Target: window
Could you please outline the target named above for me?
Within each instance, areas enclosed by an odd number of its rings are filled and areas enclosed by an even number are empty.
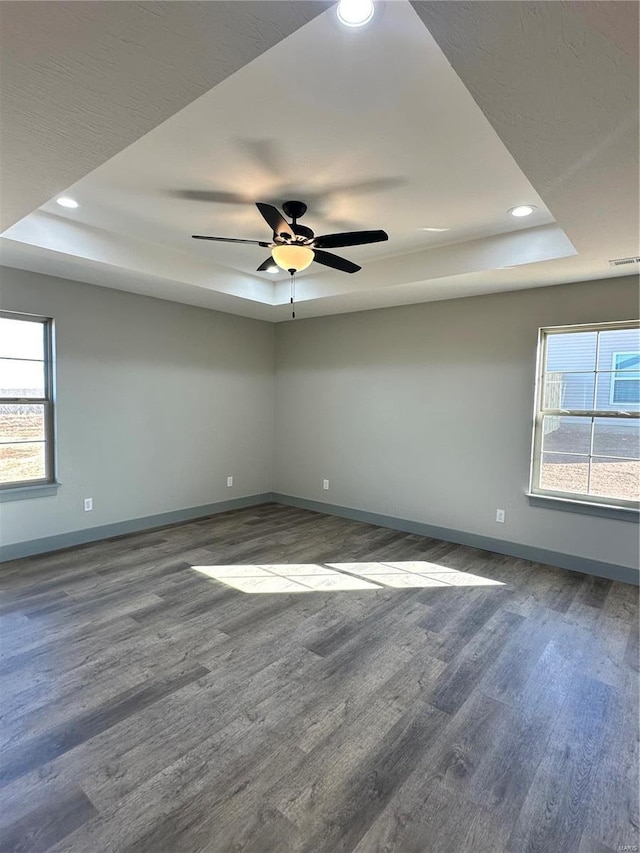
[[[610,402],[624,404],[640,404],[640,354],[636,352],[613,353],[611,391]]]
[[[640,497],[640,323],[628,322],[540,329],[538,367],[530,493],[560,499],[623,508],[638,509]]]
[[[0,488],[7,491],[17,487],[52,483],[54,479],[52,365],[52,320],[33,316],[0,312]]]

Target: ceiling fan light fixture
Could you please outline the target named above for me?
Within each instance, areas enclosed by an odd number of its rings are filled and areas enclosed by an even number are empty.
[[[278,245],[272,248],[272,257],[276,264],[283,270],[299,272],[309,267],[314,259],[314,253],[312,249],[307,246],[291,244],[285,245]]]
[[[337,9],[337,17],[342,24],[349,27],[358,27],[366,25],[372,19],[374,12],[374,5],[372,0],[340,0]]]
[[[325,250],[351,246],[359,246],[386,241],[390,238],[384,230],[363,230],[321,235],[316,237],[311,229],[298,224],[297,220],[306,212],[307,205],[300,201],[288,201],[283,204],[283,210],[293,221],[289,224],[277,208],[268,203],[256,202],[257,209],[271,229],[273,236],[273,242],[240,238],[235,238],[206,235],[192,235],[193,239],[240,244],[250,244],[271,249],[271,255],[257,268],[256,272],[277,272],[280,268],[291,274],[293,287],[295,274],[309,267],[312,262],[349,274],[358,272],[362,267],[349,260]],[[273,270],[274,262],[277,268]]]

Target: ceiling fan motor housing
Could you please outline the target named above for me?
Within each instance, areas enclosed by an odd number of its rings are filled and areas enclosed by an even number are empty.
[[[305,242],[314,239],[314,232],[309,228],[296,223],[291,226],[297,238],[303,238]]]
[[[305,214],[307,210],[307,205],[303,202],[296,200],[284,202],[282,209],[285,215],[292,219],[294,222]]]

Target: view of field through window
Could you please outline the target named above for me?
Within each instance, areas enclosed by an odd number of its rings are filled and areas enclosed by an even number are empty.
[[[48,392],[46,385],[46,324],[41,320],[13,319],[3,315],[0,319],[0,483],[8,484],[42,480],[47,477],[46,452],[46,400]]]

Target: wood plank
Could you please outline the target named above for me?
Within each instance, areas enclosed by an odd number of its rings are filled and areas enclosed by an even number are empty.
[[[269,504],[8,563],[0,569],[0,675],[2,679],[0,836],[6,849],[71,853],[105,850],[151,853],[246,851],[460,853],[604,853],[637,843],[638,683],[637,589],[450,543],[303,510]],[[195,573],[193,565],[405,562],[418,561],[496,581],[504,585],[253,595]]]
[[[143,684],[116,697],[107,705],[96,711],[77,715],[61,725],[44,734],[7,747],[0,755],[0,787],[3,787],[15,779],[59,756],[71,750],[76,746],[114,725],[127,716],[136,713],[169,693],[173,692],[205,675],[209,672],[205,667],[198,665],[176,675],[151,684]]]
[[[80,789],[75,789],[56,799],[55,803],[51,803],[30,811],[21,819],[0,829],[0,853],[19,853],[23,851],[30,853],[43,853],[59,841],[65,838],[97,814],[93,805]]]
[[[610,726],[613,708],[617,698],[613,689],[603,683],[579,675],[549,741],[549,746],[541,762],[508,843],[508,851],[515,853],[527,848],[546,853],[555,853],[559,850],[572,850],[578,847],[583,832],[593,785],[597,775],[601,760],[611,736]]]
[[[445,670],[438,681],[429,702],[434,706],[453,715],[461,707],[481,680],[486,671],[496,660],[523,620],[522,616],[507,611],[488,621],[480,631],[469,641],[455,660]]]

